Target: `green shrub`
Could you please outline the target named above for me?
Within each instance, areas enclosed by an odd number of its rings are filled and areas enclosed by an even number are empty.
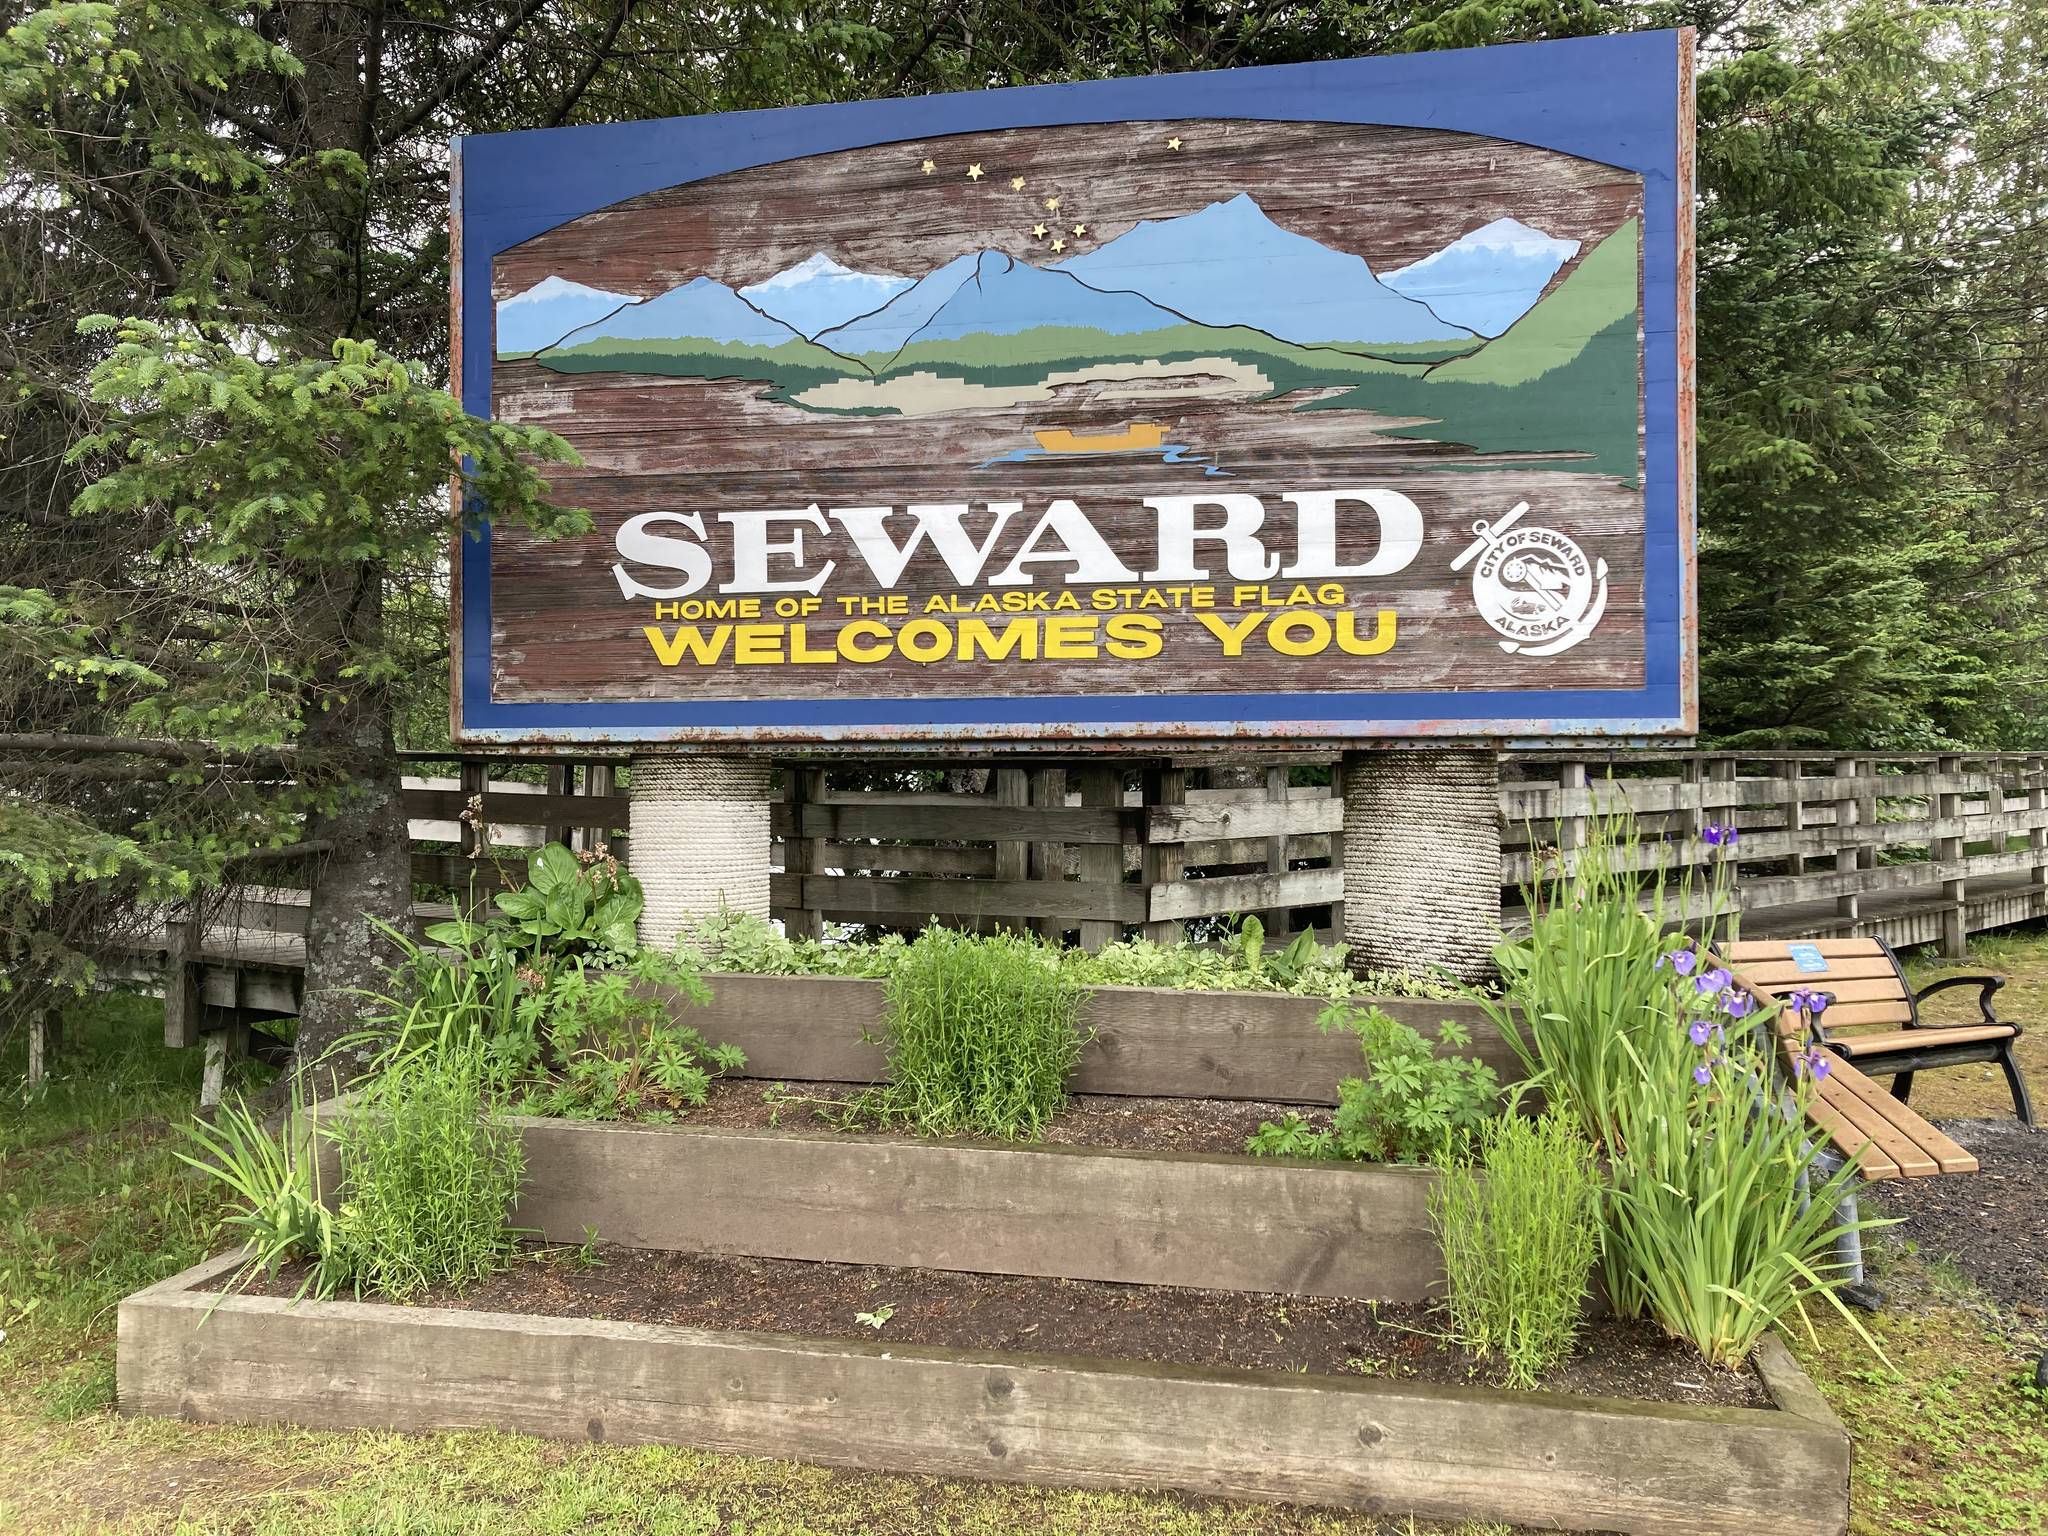
[[[1062,1105],[1084,1042],[1077,1021],[1081,993],[1051,947],[1014,934],[980,936],[934,927],[909,944],[887,982],[886,1045],[891,1079],[866,1097],[867,1106],[928,1136],[966,1134],[1008,1139],[1034,1139]]]
[[[333,1273],[355,1288],[402,1300],[439,1285],[466,1285],[508,1264],[518,1237],[508,1224],[523,1172],[523,1150],[518,1131],[485,1109],[485,1060],[480,1039],[396,1056],[358,1089],[346,1112],[330,1122],[326,1132],[339,1150],[342,1182],[326,1257]]]
[[[1257,1155],[1313,1156],[1398,1163],[1423,1163],[1483,1125],[1495,1111],[1500,1091],[1497,1076],[1486,1064],[1458,1055],[1438,1056],[1436,1043],[1374,1006],[1361,1010],[1338,1001],[1322,1011],[1317,1023],[1325,1034],[1341,1028],[1356,1035],[1367,1064],[1364,1076],[1342,1080],[1331,1131],[1315,1133],[1296,1114],[1264,1125],[1247,1140],[1247,1150]],[[1439,1025],[1439,1041],[1456,1052],[1470,1044],[1469,1033],[1454,1020]]]
[[[713,1076],[744,1066],[744,1053],[729,1044],[711,1045],[699,1032],[673,1019],[676,1000],[702,1004],[710,995],[698,978],[668,957],[644,950],[624,965],[605,969],[575,965],[559,970],[542,989],[526,993],[511,1029],[490,1042],[492,1074],[513,1100],[516,1112],[569,1118],[630,1119],[661,1123],[704,1103]]]
[[[1501,1357],[1509,1385],[1529,1387],[1571,1351],[1600,1247],[1600,1173],[1593,1150],[1568,1112],[1555,1112],[1534,1120],[1513,1113],[1485,1123],[1464,1147],[1447,1150],[1429,1200],[1430,1219],[1444,1255],[1452,1328],[1458,1340],[1482,1355]]]

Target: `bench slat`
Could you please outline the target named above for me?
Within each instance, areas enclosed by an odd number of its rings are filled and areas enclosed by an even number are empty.
[[[1911,1004],[1903,1000],[1898,1001],[1839,1003],[1829,1006],[1820,1016],[1820,1023],[1828,1029],[1866,1025],[1903,1025],[1913,1023],[1914,1016]]]
[[[1812,985],[1817,978],[1809,977],[1800,982],[1781,982],[1758,985],[1757,990],[1773,996],[1783,996],[1802,987],[1827,993],[1838,1004],[1906,1000],[1905,988],[1894,978],[1876,978],[1842,981],[1819,978],[1821,985]]]
[[[1766,987],[1786,983],[1824,990],[1837,980],[1878,979],[1893,977],[1896,973],[1890,961],[1881,955],[1869,957],[1852,957],[1831,961],[1827,971],[1803,971],[1790,959],[1755,962],[1734,962],[1755,985]]]
[[[1918,1170],[1904,1158],[1900,1159],[1901,1170],[1907,1177],[1922,1176],[1935,1172],[1951,1173],[1975,1172],[1979,1165],[1975,1157],[1896,1099],[1888,1090],[1838,1058],[1822,1086],[1839,1083],[1842,1091],[1853,1096],[1873,1117],[1883,1121],[1893,1135],[1914,1148],[1914,1162],[1932,1161],[1936,1166]]]
[[[1908,1178],[1932,1176],[1942,1171],[1938,1159],[1918,1145],[1915,1137],[1903,1130],[1851,1086],[1851,1080],[1862,1075],[1838,1060],[1822,1082],[1816,1097],[1886,1155],[1897,1168],[1899,1176]]]
[[[1874,956],[1883,958],[1883,950],[1878,941],[1871,938],[1837,938],[1806,941],[1772,940],[1739,941],[1721,946],[1721,951],[1729,961],[1739,963],[1786,958],[1788,943],[1795,942],[1810,946],[1825,958]]]
[[[1856,1157],[1860,1151],[1859,1171],[1866,1180],[1884,1180],[1900,1178],[1903,1174],[1897,1162],[1845,1117],[1829,1102],[1824,1090],[1809,1103],[1808,1119],[1827,1136],[1838,1152],[1846,1158]]]
[[[1937,1028],[1930,1027],[1831,1040],[1829,1045],[1858,1057],[1937,1047],[1946,1044],[1966,1044],[2007,1039],[2015,1034],[2015,1027],[2004,1025],[1976,1025]]]

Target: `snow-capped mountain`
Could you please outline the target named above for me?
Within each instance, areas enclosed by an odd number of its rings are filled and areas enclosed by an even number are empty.
[[[600,321],[625,306],[636,304],[635,296],[605,290],[551,275],[526,290],[500,301],[496,307],[496,352],[500,355],[531,353],[552,345],[573,330]]]
[[[978,252],[973,267],[952,295],[910,339],[913,344],[950,342],[974,335],[1008,336],[1043,327],[1098,331],[1111,335],[1130,335],[1184,325],[1186,320],[1135,294],[1099,291],[1061,271],[1041,269],[995,250]]]
[[[863,272],[845,267],[822,251],[764,280],[737,290],[741,297],[808,338],[866,315],[913,285],[913,279],[892,274]]]
[[[703,341],[718,344],[770,348],[803,339],[786,323],[760,311],[723,283],[701,276],[660,295],[638,303],[562,337],[555,349],[564,351],[597,343],[624,341]]]
[[[1428,306],[1382,285],[1363,258],[1332,248],[1275,224],[1248,193],[1181,217],[1144,222],[1101,246],[1058,265],[1097,289],[1131,291],[1188,318],[1212,326],[1245,325],[1295,344],[1386,345],[1453,343],[1474,340],[1472,331],[1438,317]]]
[[[1383,276],[1384,285],[1427,305],[1443,318],[1488,337],[1499,336],[1534,306],[1557,271],[1578,254],[1581,242],[1554,238],[1513,218],[1501,218],[1471,232],[1429,256]]]
[[[878,310],[822,332],[813,339],[843,355],[894,354],[948,302],[977,267],[982,252],[970,252],[948,262],[921,277]]]

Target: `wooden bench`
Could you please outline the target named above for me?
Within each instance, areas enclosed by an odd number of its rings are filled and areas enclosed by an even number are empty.
[[[1875,1181],[1977,1171],[1978,1159],[1847,1060],[1831,1053],[1828,1071],[1818,1081],[1807,1115],[1843,1159],[1855,1159],[1863,1178]],[[1797,991],[1829,992],[1823,982],[1832,976],[1836,986],[1870,985],[1866,978],[1844,979],[1834,965],[1864,964],[1864,957],[1821,956],[1832,969],[1826,973],[1800,967],[1787,941],[1753,941],[1723,944],[1718,957],[1740,983],[1767,999],[1787,1000]],[[1789,1004],[1778,1016],[1778,1033],[1788,1063],[1806,1053],[1816,1041],[1811,1014]],[[1868,940],[1826,940],[1815,946],[1870,945]]]
[[[1801,989],[1825,996],[1828,1005],[1804,1021],[1818,1042],[1855,1069],[1860,1080],[1889,1075],[1894,1099],[1907,1103],[1916,1072],[1989,1061],[2003,1068],[2018,1117],[2031,1127],[2035,1118],[2014,1050],[2021,1026],[1996,1019],[1991,1000],[2005,981],[1990,975],[1947,977],[1915,992],[1891,946],[1876,938],[1848,939],[1748,941],[1723,946],[1729,967],[1760,992],[1781,998]],[[1959,987],[1977,989],[1982,1023],[1952,1026],[1923,1024],[1919,1006],[1930,996]]]

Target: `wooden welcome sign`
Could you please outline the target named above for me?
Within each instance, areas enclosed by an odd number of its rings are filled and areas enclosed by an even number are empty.
[[[595,515],[589,535],[552,544],[488,527],[459,542],[455,724],[461,741],[612,740],[726,743],[1054,743],[1674,734],[1692,730],[1690,36],[1663,32],[1512,47],[490,136],[457,143],[457,377],[469,409],[560,432],[583,456],[556,491]]]

